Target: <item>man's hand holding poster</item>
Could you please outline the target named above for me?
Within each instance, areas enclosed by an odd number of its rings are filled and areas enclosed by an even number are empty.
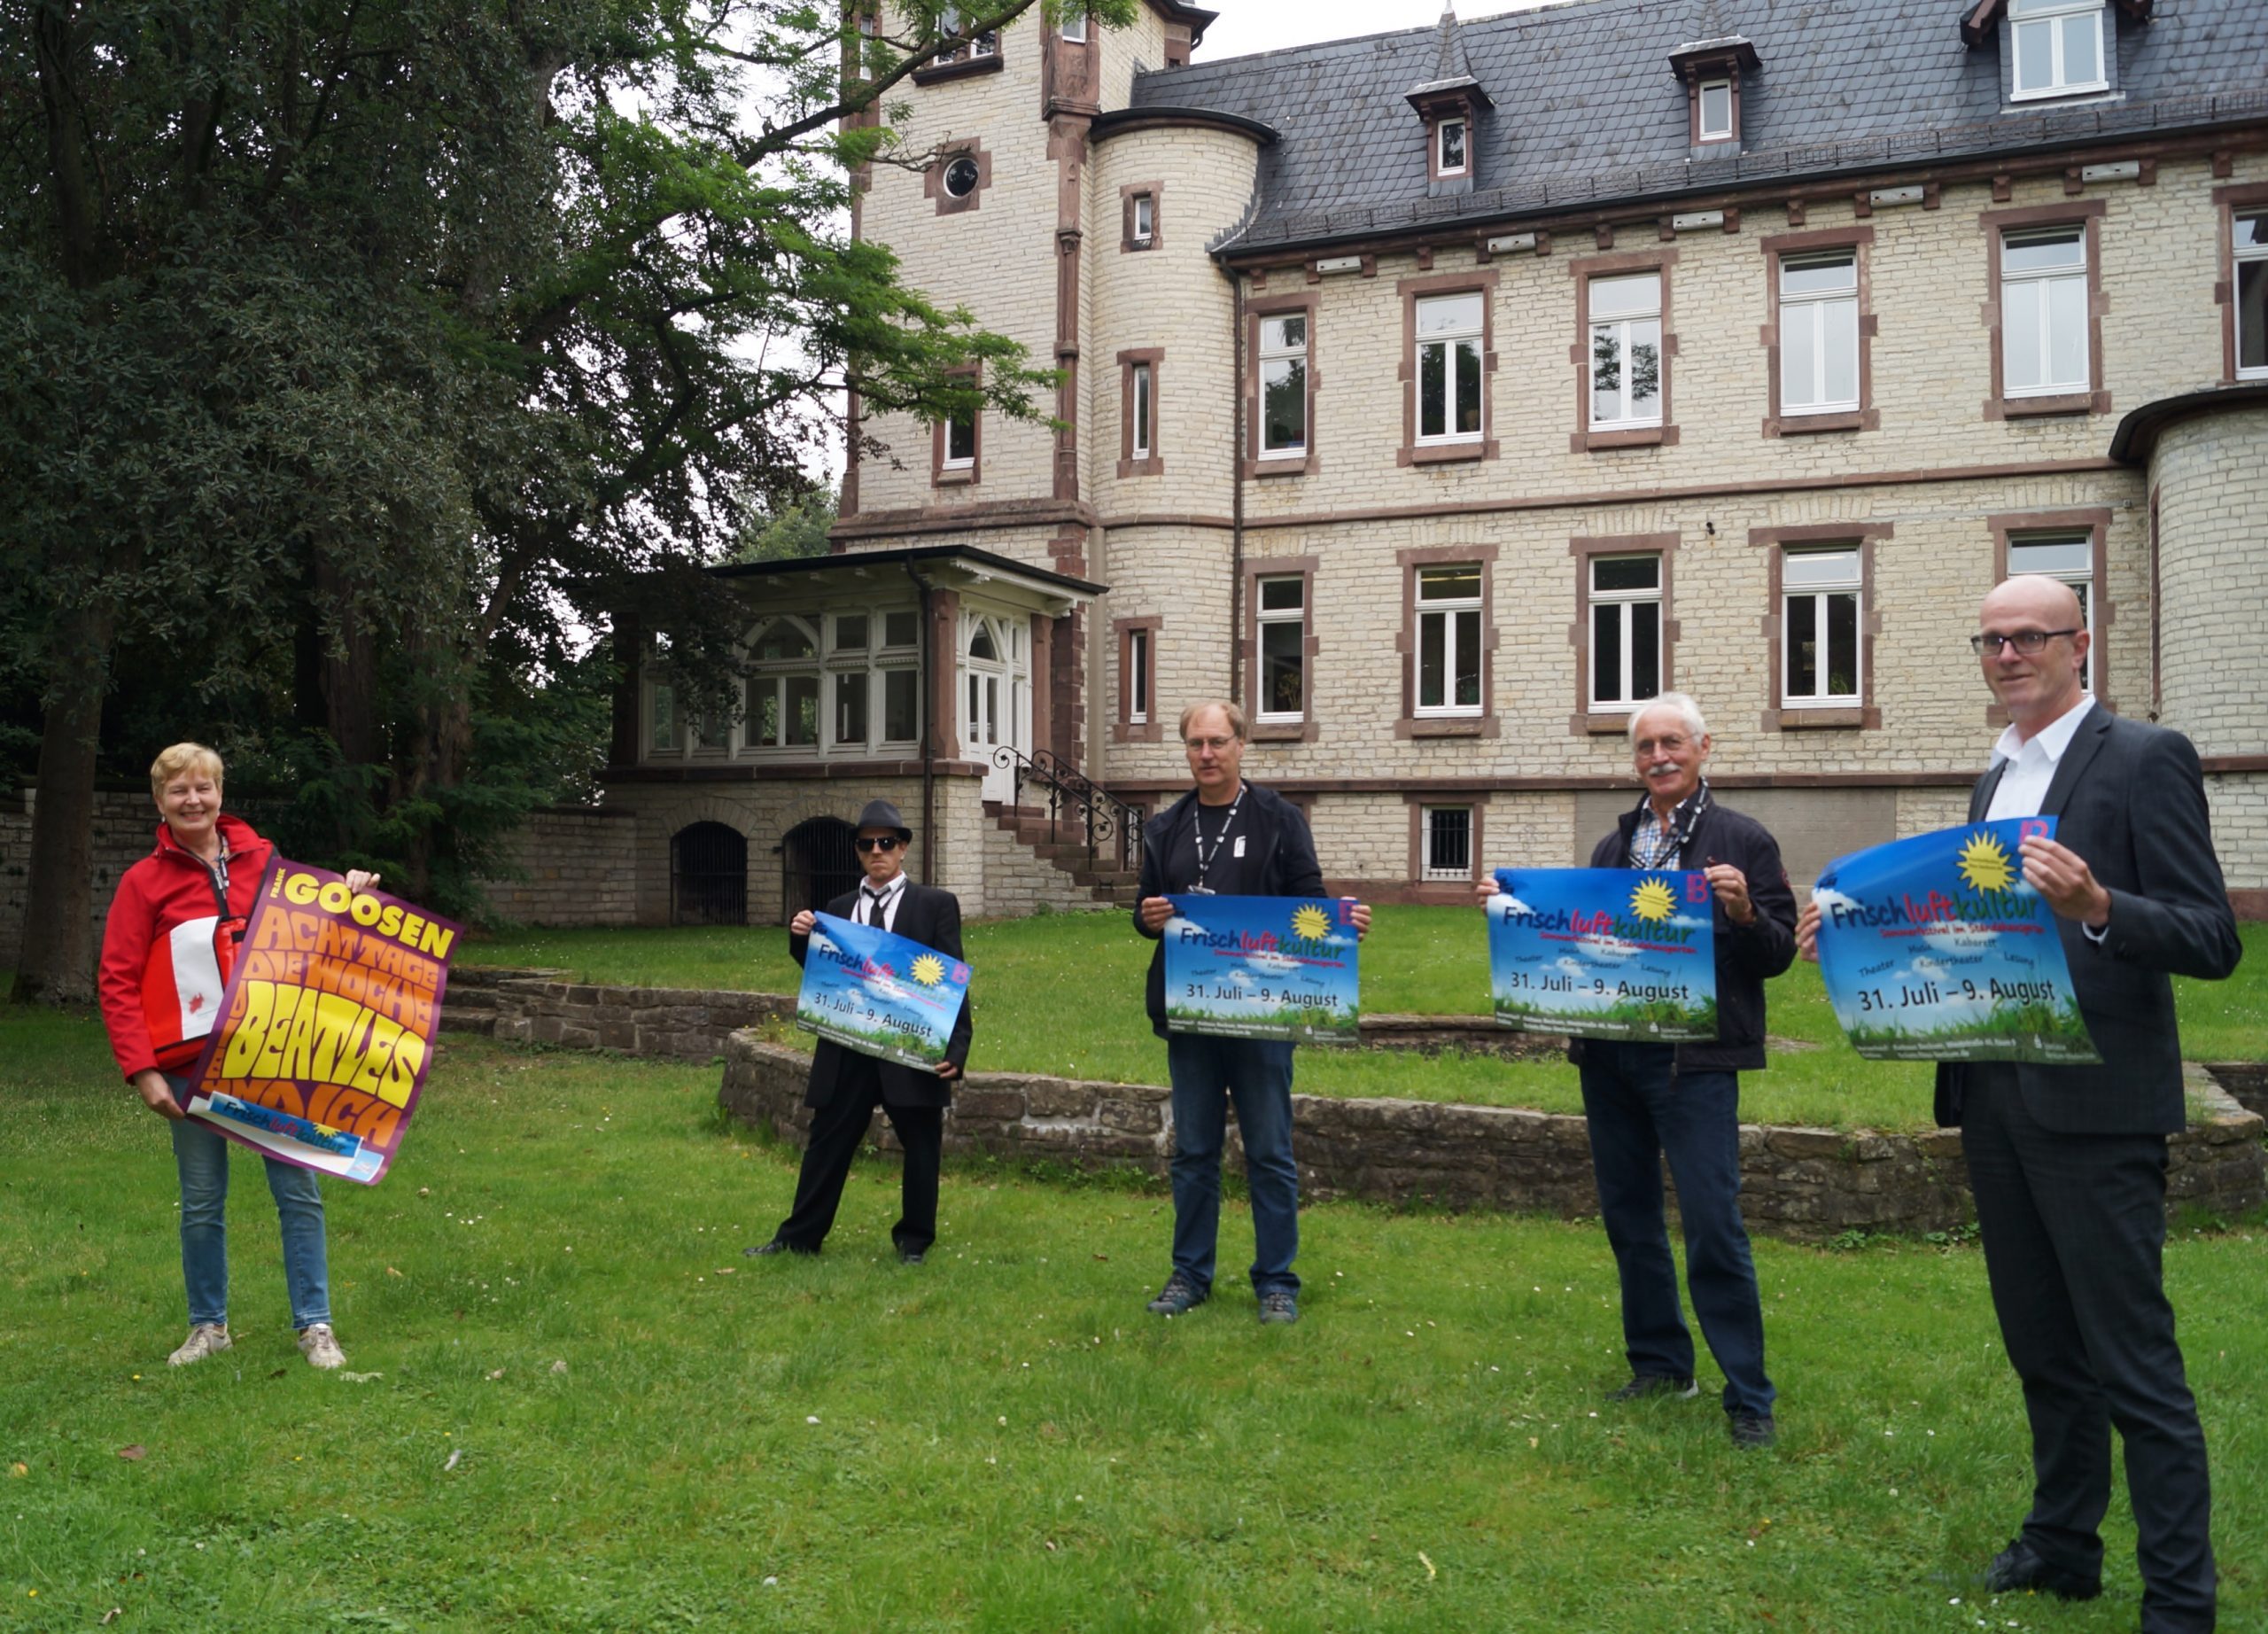
[[[1813,892],[1820,912],[1818,959],[1837,1019],[1860,1054],[1883,1059],[2091,1063],[2099,1060],[2078,1009],[2055,916],[2045,899],[2023,879],[2019,846],[2031,834],[2053,838],[2057,820],[2052,815],[1977,823],[1922,835],[1852,854],[1829,865]]]
[[[1653,1042],[1713,1040],[1718,1035],[1713,893],[1704,873],[1581,868],[1497,870],[1498,893],[1487,899],[1492,992],[1496,1019],[1517,1029],[1592,1038]]]
[[[1278,1041],[1351,1044],[1357,1041],[1359,1019],[1358,940],[1351,899],[1230,896],[1194,893],[1172,896],[1173,915],[1162,929],[1168,1027],[1174,1031]]]
[[[378,891],[350,892],[342,876],[278,858],[268,867],[221,1001],[221,1019],[192,1070],[187,1111],[247,1147],[307,1168],[369,1185],[382,1178],[396,1154],[426,1078],[458,926]]]
[[[822,913],[815,915],[797,1004],[796,1025],[857,1052],[915,1068],[933,1070],[944,1060],[972,973],[966,963],[910,938]]]

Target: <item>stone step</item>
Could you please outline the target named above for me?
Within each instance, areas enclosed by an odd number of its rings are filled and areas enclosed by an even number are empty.
[[[486,1037],[493,1036],[498,1018],[493,1008],[483,1010],[470,1010],[445,1003],[439,1018],[439,1031],[445,1033],[459,1033]]]

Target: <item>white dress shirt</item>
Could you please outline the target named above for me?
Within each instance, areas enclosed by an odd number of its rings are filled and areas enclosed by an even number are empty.
[[[878,924],[887,930],[894,930],[895,917],[904,897],[906,875],[901,871],[877,892],[871,883],[862,880],[852,917],[855,922],[868,925]]]
[[[2078,704],[2027,739],[2021,736],[2015,724],[2005,729],[1993,748],[1993,763],[2008,762],[1984,817],[1989,821],[2038,815],[2062,758],[2095,700],[2083,693]]]

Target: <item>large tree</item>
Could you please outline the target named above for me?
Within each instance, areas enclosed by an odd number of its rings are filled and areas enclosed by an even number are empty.
[[[514,696],[574,668],[576,642],[633,578],[676,601],[664,615],[695,632],[718,615],[695,570],[730,550],[747,525],[742,496],[794,494],[837,417],[851,371],[868,402],[936,416],[971,403],[1029,416],[1043,379],[1014,346],[902,285],[889,250],[848,237],[850,173],[868,162],[920,163],[897,141],[890,94],[913,70],[1041,3],[889,4],[873,18],[779,0],[4,0],[13,24],[0,35],[0,259],[12,312],[0,354],[0,618],[43,708],[20,998],[83,998],[91,965],[88,854],[103,704],[118,653],[153,654],[188,701],[287,668],[299,723],[319,731],[340,777],[340,842],[392,862],[409,891],[462,886],[499,828],[539,791],[483,769],[483,721],[509,720]],[[1124,21],[1137,0],[1098,0],[1104,22]],[[981,357],[983,388],[954,371]]]

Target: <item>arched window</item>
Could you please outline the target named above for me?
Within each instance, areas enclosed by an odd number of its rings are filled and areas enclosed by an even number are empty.
[[[690,824],[672,838],[672,923],[744,925],[747,922],[747,841],[740,832],[722,823],[705,821]]]
[[[853,829],[850,823],[835,817],[814,817],[788,830],[779,849],[782,858],[782,918],[789,921],[802,909],[819,910],[856,886],[862,874],[852,844]]]
[[[818,636],[814,628],[799,619],[782,616],[761,627],[749,645],[752,672],[747,682],[746,743],[752,749],[817,748],[819,739],[820,683]]]

